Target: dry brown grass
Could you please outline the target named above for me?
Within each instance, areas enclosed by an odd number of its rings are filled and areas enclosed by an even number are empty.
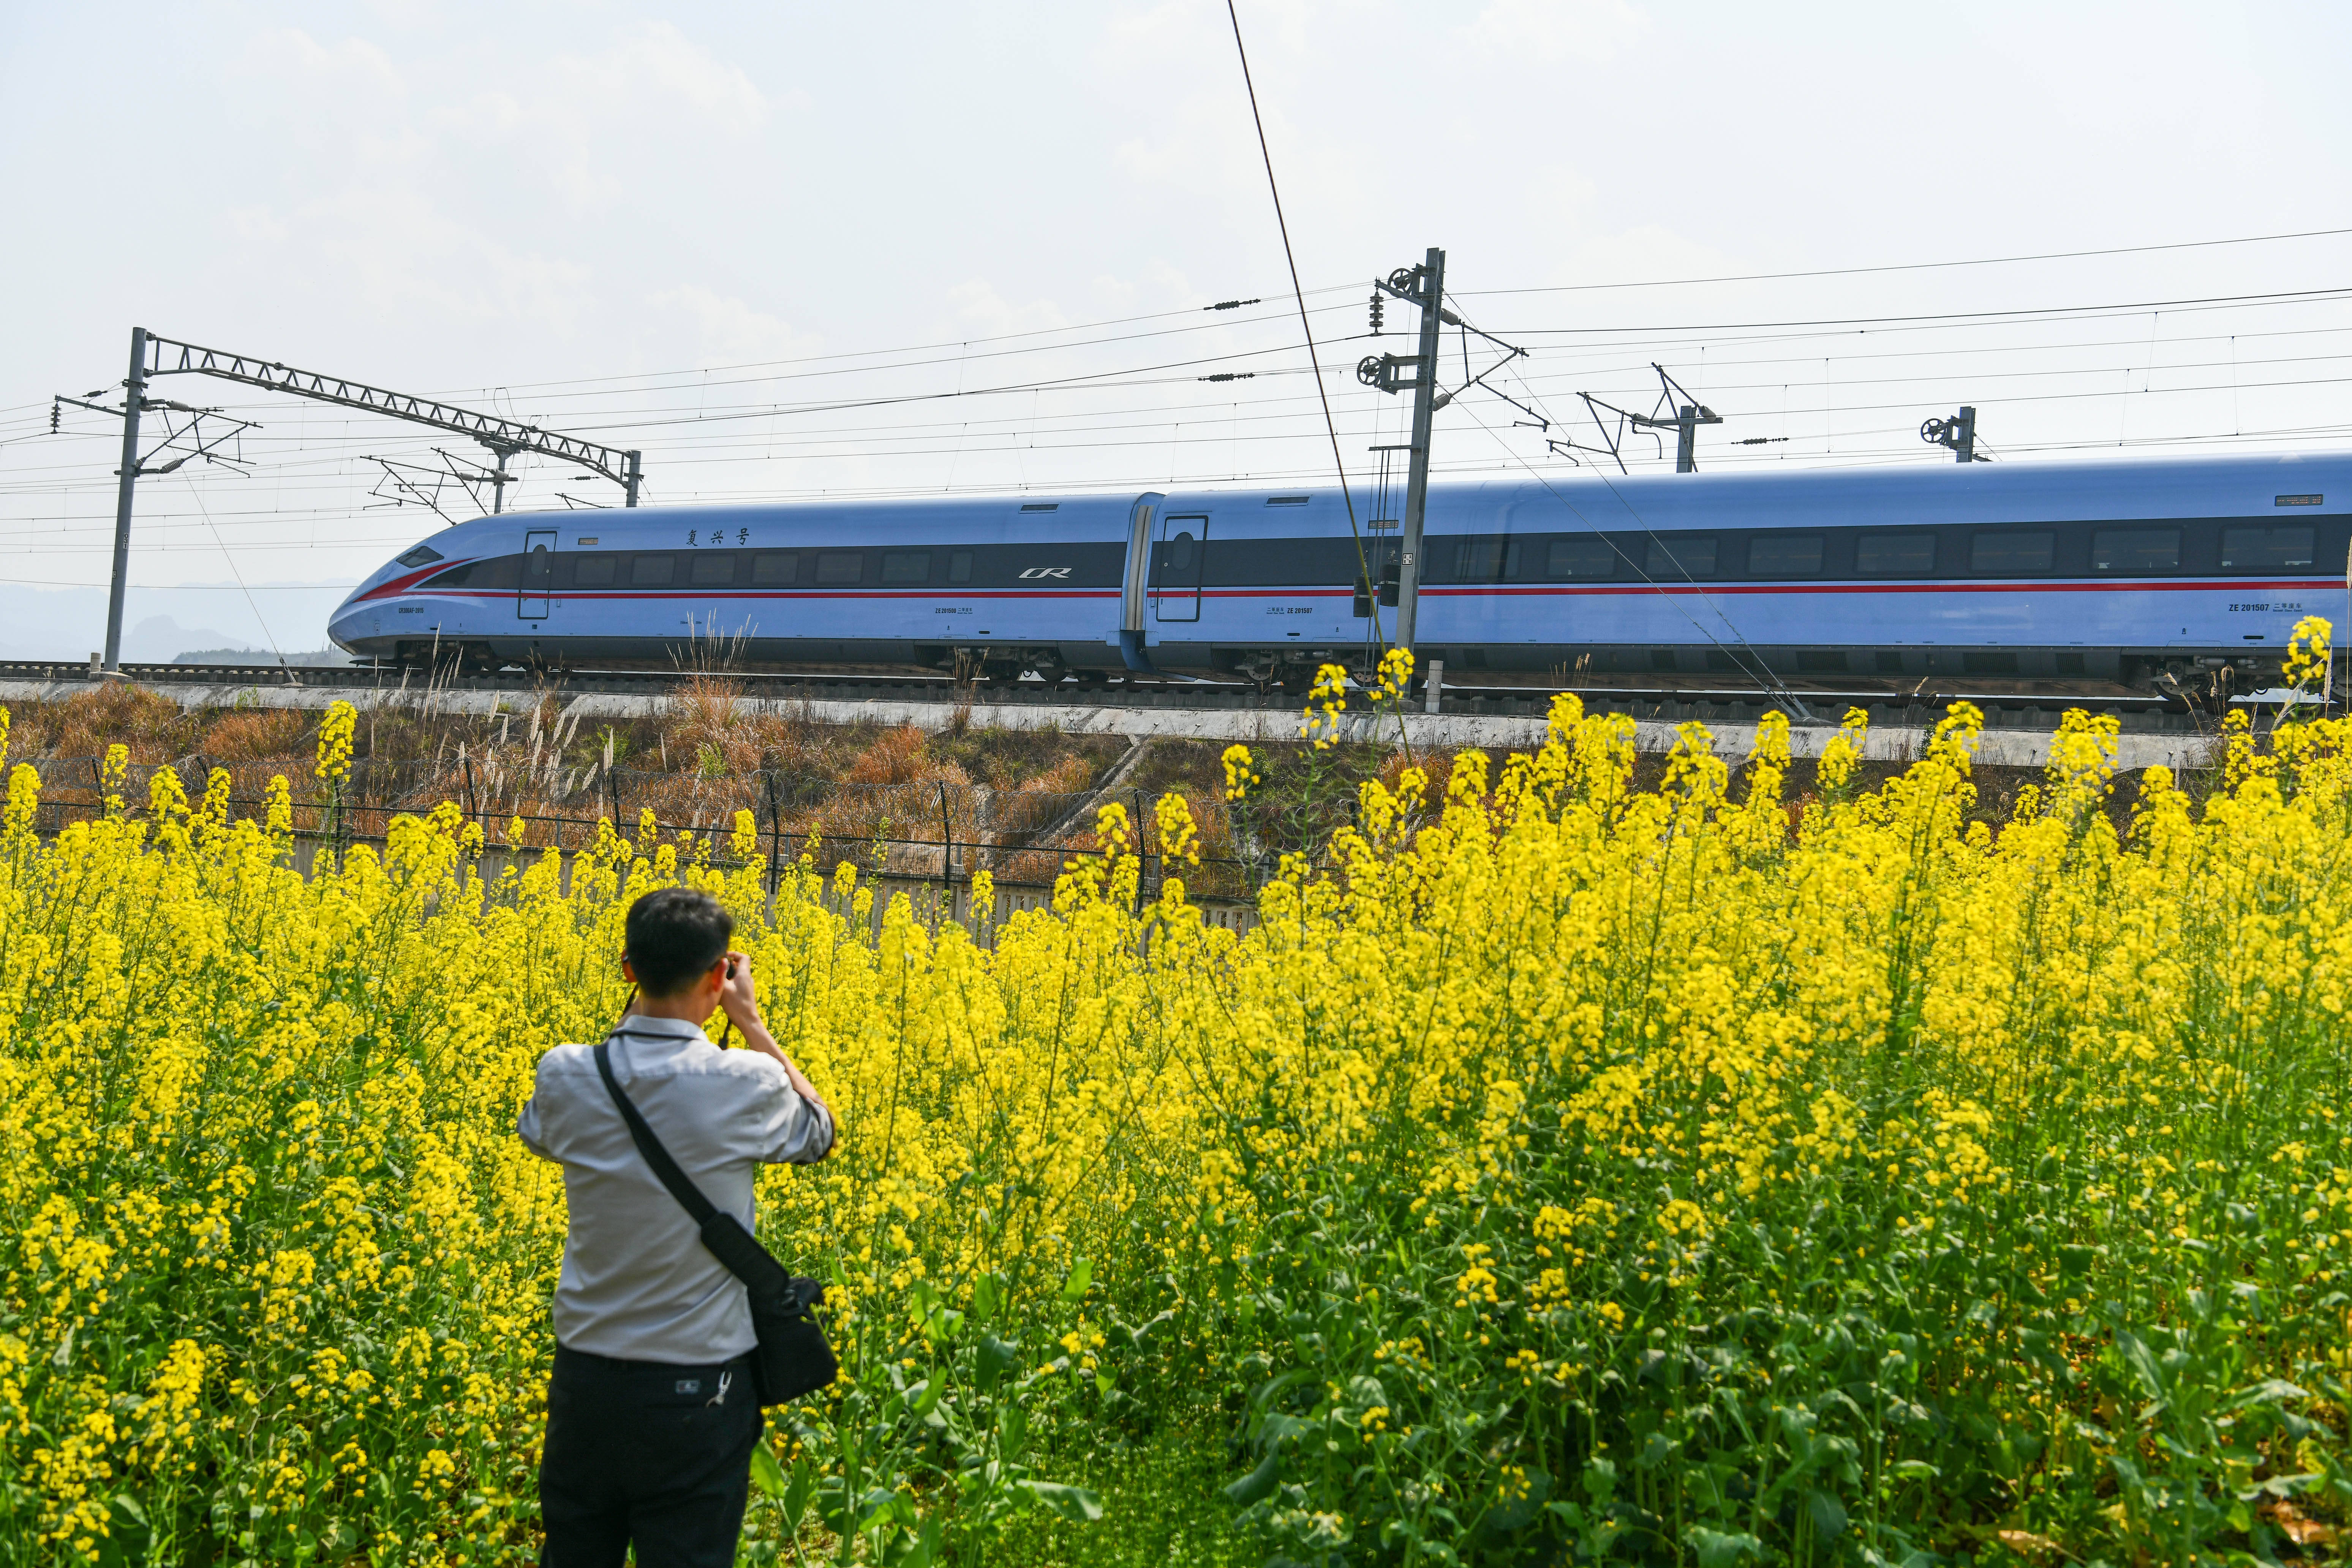
[[[41,749],[64,756],[101,756],[110,744],[125,744],[134,763],[152,763],[169,760],[191,751],[201,722],[168,699],[125,682],[110,682],[75,695],[55,707]]]
[[[698,673],[689,678],[668,700],[676,736],[691,746],[723,742],[738,729],[744,689],[740,680],[709,673]]]
[[[512,713],[454,713],[427,700],[363,712],[345,821],[362,836],[381,835],[392,816],[447,798],[476,815],[493,843],[505,843],[509,816],[589,819],[606,815],[609,796],[601,774],[608,730],[613,739],[621,831],[634,838],[640,812],[650,806],[665,827],[724,837],[740,809],[754,813],[765,847],[772,800],[782,807],[785,839],[795,849],[814,833],[836,855],[854,856],[901,875],[937,876],[943,815],[961,875],[972,869],[974,845],[1003,873],[1010,855],[1057,868],[1063,846],[1091,847],[1091,818],[1048,844],[1039,840],[1126,751],[1117,737],[975,727],[934,736],[912,726],[820,725],[792,707],[753,705],[724,670],[693,675],[665,711],[639,718],[560,723],[561,692],[526,694]],[[184,714],[167,700],[130,686],[83,690],[58,703],[14,703],[13,756],[93,759],[116,742],[131,746],[134,763],[180,763],[192,792],[203,784],[186,763],[227,767],[242,810],[257,808],[275,773],[293,784],[298,818],[307,828],[320,809],[310,773],[317,712],[282,709],[207,710]],[[526,825],[527,844],[582,843],[587,829],[544,821]],[[47,781],[57,798],[92,788],[74,767]]]
[[[927,756],[925,734],[911,725],[903,725],[879,735],[851,764],[844,779],[846,783],[867,785],[896,785],[918,782],[935,766]]]
[[[228,712],[215,720],[198,742],[196,750],[206,757],[225,763],[290,757],[298,751],[299,742],[310,726],[310,715],[299,710],[286,709],[259,709]]]

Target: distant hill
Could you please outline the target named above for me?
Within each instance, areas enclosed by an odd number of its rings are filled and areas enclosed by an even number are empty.
[[[255,584],[249,594],[235,584],[203,584],[172,587],[132,586],[124,618],[121,655],[127,663],[164,663],[184,657],[208,661],[223,656],[246,660],[272,645],[321,648],[331,614],[350,590],[331,584],[283,585]],[[100,586],[50,587],[0,584],[0,658],[79,664],[104,645],[109,593]]]

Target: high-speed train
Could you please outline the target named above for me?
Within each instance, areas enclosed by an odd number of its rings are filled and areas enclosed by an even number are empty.
[[[1417,648],[1457,678],[1480,670],[1639,672],[1684,677],[1767,667],[1782,677],[2092,677],[2179,689],[2221,669],[2275,667],[2300,616],[2347,620],[2347,546],[2352,546],[2352,456],[2336,455],[1545,479],[1433,486],[1426,516]],[[1369,516],[1360,490],[1354,531],[1336,485],[1096,495],[684,507],[489,516],[437,531],[371,575],[333,615],[331,636],[350,653],[409,663],[454,655],[477,664],[670,665],[694,642],[722,638],[744,663],[782,666],[887,665],[1084,675],[1121,672],[1286,679],[1325,660],[1357,664],[1395,624],[1381,590],[1399,559],[1396,522]]]

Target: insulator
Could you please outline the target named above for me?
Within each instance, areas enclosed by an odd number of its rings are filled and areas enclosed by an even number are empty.
[[[1370,298],[1370,320],[1371,335],[1377,336],[1381,333],[1383,322],[1384,296],[1376,289]]]

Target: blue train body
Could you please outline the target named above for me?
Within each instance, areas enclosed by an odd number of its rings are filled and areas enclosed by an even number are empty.
[[[1957,674],[2138,679],[2221,664],[2274,664],[2302,615],[2343,619],[2352,521],[2352,458],[2326,455],[2063,465],[1990,465],[1477,483],[1432,489],[1417,645],[1454,670],[1732,671],[1759,660],[1785,675],[1818,678]],[[1360,512],[1356,535],[1334,486],[1060,498],[683,507],[488,517],[442,531],[371,575],[334,615],[331,635],[351,653],[413,662],[454,651],[482,662],[667,665],[695,640],[722,638],[751,664],[949,666],[957,661],[1055,671],[1236,672],[1261,679],[1326,659],[1356,662],[1394,622],[1377,588],[1395,569],[1397,534]]]

